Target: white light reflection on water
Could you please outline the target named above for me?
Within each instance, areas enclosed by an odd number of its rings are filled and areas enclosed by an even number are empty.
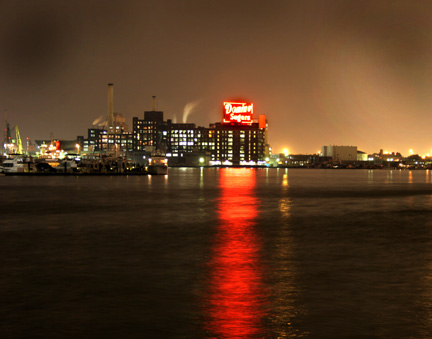
[[[393,170],[389,170],[387,173],[385,182],[386,184],[390,184],[393,183]]]
[[[368,184],[373,184],[374,180],[373,175],[374,174],[373,170],[368,170],[368,181],[367,179]]]
[[[275,250],[276,262],[280,262],[281,264],[277,271],[279,274],[273,287],[274,295],[275,298],[273,304],[275,319],[273,320],[276,324],[275,331],[278,338],[290,337],[295,331],[291,325],[296,312],[293,302],[293,296],[296,289],[293,277],[296,273],[294,267],[290,264],[293,258],[292,247],[291,220],[291,207],[292,203],[291,198],[284,196],[288,193],[289,187],[288,169],[282,176],[282,192],[283,196],[279,199],[279,209],[281,221],[278,233],[278,242]]]
[[[271,334],[269,337],[280,338],[288,338],[301,337],[308,334],[298,328],[298,316],[304,313],[304,307],[297,303],[297,296],[300,289],[298,285],[297,278],[298,273],[296,265],[296,256],[294,246],[293,226],[292,215],[293,201],[290,195],[290,188],[289,169],[285,169],[277,171],[276,176],[277,184],[280,191],[276,196],[277,210],[273,210],[267,205],[263,210],[268,216],[272,215],[273,224],[271,236],[275,240],[270,251],[271,255],[267,259],[268,281],[270,293],[271,308],[269,314],[269,319]]]

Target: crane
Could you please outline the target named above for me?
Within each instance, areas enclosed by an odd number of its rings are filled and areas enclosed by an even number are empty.
[[[22,141],[21,139],[19,129],[17,124],[15,127],[16,136],[16,140],[17,152],[18,154],[22,154],[23,152]]]

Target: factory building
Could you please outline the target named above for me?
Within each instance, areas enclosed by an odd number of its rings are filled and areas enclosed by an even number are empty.
[[[210,158],[212,163],[217,164],[229,163],[235,165],[257,164],[265,159],[266,153],[266,139],[267,123],[264,115],[260,116],[259,122],[253,122],[253,104],[225,102],[222,122],[211,124],[208,128],[197,126],[192,123],[174,123],[170,120],[164,121],[162,112],[154,110],[145,112],[143,121],[135,117],[133,121],[134,151],[159,151],[166,154],[170,162],[180,164],[185,162],[177,159],[189,155],[194,154],[198,157]]]
[[[113,112],[113,84],[109,83],[108,86],[108,105],[106,120],[102,118],[102,121],[95,121],[93,128],[88,129],[88,133],[87,138],[81,137],[80,148],[85,152],[94,152],[98,153],[102,152],[123,153],[129,152],[133,150],[133,143],[134,139],[132,133],[128,131],[126,120],[121,113]]]
[[[175,123],[170,120],[165,121],[163,112],[157,110],[155,97],[153,97],[153,110],[144,112],[143,119],[133,118],[132,132],[128,132],[125,120],[119,113],[113,113],[113,85],[108,83],[108,109],[107,120],[103,126],[97,126],[89,129],[87,138],[82,138],[82,151],[87,152],[124,152],[140,153],[144,156],[155,153],[166,154],[170,163],[178,166],[199,163],[219,165],[225,164],[240,165],[256,165],[264,162],[269,152],[267,142],[267,123],[265,115],[259,115],[258,120],[253,118],[254,108],[253,103],[239,102],[224,102],[221,122],[217,122],[206,127],[197,126],[192,123]]]
[[[102,150],[106,150],[107,147],[103,145],[103,136],[107,133],[106,129],[100,128],[90,128],[92,129],[88,129],[88,133],[87,138],[84,138],[83,141],[82,150],[85,152],[101,152]]]
[[[216,147],[213,154],[214,154],[213,161],[230,162],[235,165],[250,164],[257,163],[265,159],[265,140],[266,128],[260,128],[258,123],[254,123],[246,125],[236,124],[230,124],[216,123],[214,126],[214,136]]]
[[[334,146],[322,146],[321,149],[321,156],[326,157],[331,157],[333,162],[333,163],[348,162],[353,162],[357,161],[357,146],[338,146],[332,145]]]
[[[163,111],[148,111],[144,112],[144,119],[139,119],[136,117],[133,118],[133,149],[137,151],[147,151],[151,152],[157,150],[165,153],[166,145],[166,124],[163,120]]]
[[[110,133],[105,129],[91,128],[93,129],[88,129],[88,137],[82,141],[83,145],[81,145],[83,152],[94,152],[98,153],[103,152],[121,152],[123,153],[133,151],[133,141],[134,141],[132,133],[124,131],[120,129],[117,133]]]
[[[200,152],[206,152],[213,153],[215,149],[214,131],[212,128],[198,127],[192,123],[173,123],[170,119],[167,122],[167,154],[171,157],[182,157],[185,153]]]

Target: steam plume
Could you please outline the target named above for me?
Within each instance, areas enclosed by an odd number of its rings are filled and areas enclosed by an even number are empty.
[[[186,104],[184,110],[182,120],[183,123],[186,123],[187,121],[188,116],[191,114],[194,109],[198,106],[201,101],[202,100],[197,100],[190,102]]]

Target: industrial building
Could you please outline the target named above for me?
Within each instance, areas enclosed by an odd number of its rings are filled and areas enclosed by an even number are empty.
[[[357,146],[338,146],[334,145],[332,146],[322,146],[321,149],[321,153],[320,155],[324,157],[331,157],[333,162],[334,163],[353,162],[357,161]]]
[[[87,138],[81,137],[83,145],[83,152],[126,152],[147,154],[158,153],[166,154],[170,164],[175,166],[200,164],[205,166],[210,164],[217,165],[227,164],[234,165],[256,165],[264,162],[269,150],[267,142],[267,123],[265,115],[260,115],[258,119],[253,120],[253,103],[237,102],[223,102],[222,121],[211,124],[207,127],[197,126],[193,123],[175,123],[170,120],[165,121],[163,112],[157,110],[155,97],[153,97],[153,110],[144,112],[143,120],[134,116],[132,124],[132,131],[128,133],[124,120],[115,119],[115,113],[113,113],[113,84],[108,84],[108,116],[106,125],[101,128],[95,128],[89,129]]]
[[[214,164],[229,163],[235,165],[257,164],[265,159],[266,151],[266,125],[260,128],[259,123],[253,122],[249,124],[225,123],[219,123],[211,124],[208,128],[199,126],[192,123],[174,123],[170,120],[163,121],[163,112],[146,112],[143,120],[133,118],[134,151],[159,151],[167,155],[169,162],[174,164],[185,162],[174,158],[181,158],[187,155],[194,154],[199,158],[210,154],[209,160]],[[148,113],[159,113],[157,117]]]

